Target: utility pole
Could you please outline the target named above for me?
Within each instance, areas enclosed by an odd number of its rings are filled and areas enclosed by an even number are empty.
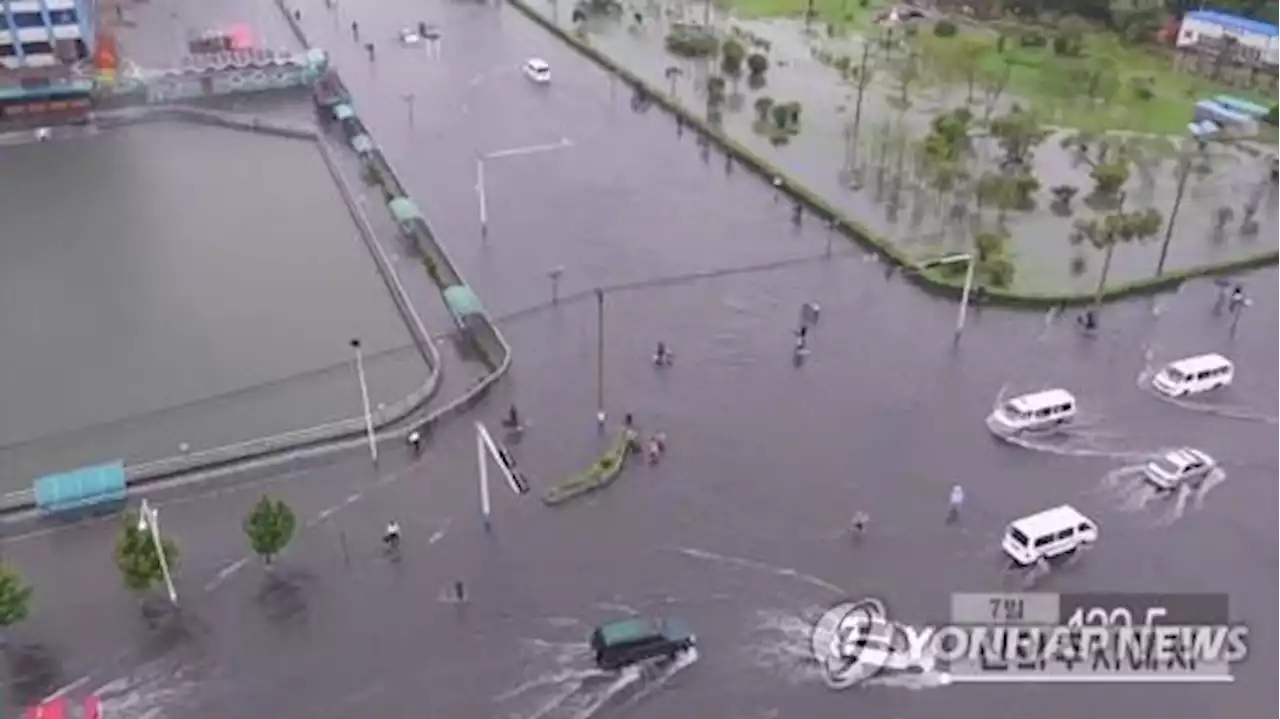
[[[408,120],[409,127],[412,129],[415,124],[415,94],[411,92],[402,96],[407,106]]]
[[[477,182],[476,189],[478,196],[478,205],[479,219],[482,239],[487,238],[487,201],[485,184],[484,165],[484,160],[482,156],[477,156],[476,162],[477,174]]]
[[[605,328],[604,319],[604,291],[598,287],[595,291],[597,302],[597,334],[598,338],[597,355],[597,413],[596,417],[599,427],[603,429],[606,419],[606,414],[604,404],[604,353],[605,347],[604,332]]]
[[[359,338],[350,340],[350,345],[354,349],[357,375],[361,393],[367,438],[372,462],[376,465],[378,461],[377,446],[370,407],[368,387],[363,365],[362,349]]]
[[[558,266],[548,271],[548,276],[551,281],[551,300],[553,305],[558,304],[559,296],[559,281],[565,269],[563,266]]]
[[[1162,276],[1177,217],[1189,177],[1191,165],[1191,159],[1184,151],[1179,158],[1179,167],[1178,178],[1174,200],[1167,223],[1165,235],[1161,247],[1156,274],[1157,277]]]

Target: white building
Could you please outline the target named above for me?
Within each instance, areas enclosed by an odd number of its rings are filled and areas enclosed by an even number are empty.
[[[1215,11],[1194,11],[1186,14],[1182,21],[1176,43],[1179,48],[1202,46],[1212,49],[1220,46],[1227,37],[1234,38],[1238,43],[1235,53],[1236,59],[1276,68],[1280,58],[1280,28],[1276,25]]]

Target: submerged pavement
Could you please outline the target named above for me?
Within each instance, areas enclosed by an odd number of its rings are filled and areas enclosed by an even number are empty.
[[[1043,591],[1227,591],[1235,614],[1263,638],[1275,633],[1276,375],[1276,271],[1257,272],[1244,280],[1255,300],[1232,335],[1229,320],[1213,314],[1214,287],[1191,283],[1179,293],[1105,308],[1099,337],[1081,337],[1068,316],[976,310],[958,347],[951,342],[956,306],[927,297],[838,240],[825,260],[827,232],[810,219],[795,233],[771,190],[710,152],[704,163],[690,135],[677,142],[670,117],[632,113],[622,92],[609,104],[609,80],[506,9],[446,4],[431,13],[444,32],[443,67],[390,72],[392,52],[379,55],[381,81],[352,79],[360,49],[339,51],[340,67],[361,109],[488,306],[500,316],[517,356],[512,376],[476,414],[494,426],[508,404],[517,402],[530,427],[515,452],[538,492],[591,462],[604,442],[594,429],[596,318],[592,300],[568,300],[550,309],[546,267],[563,263],[562,295],[623,281],[654,282],[606,298],[605,402],[614,419],[632,411],[644,429],[668,434],[670,451],[661,466],[629,468],[611,489],[554,511],[494,485],[495,531],[479,528],[473,431],[463,419],[443,427],[422,462],[395,481],[379,482],[359,453],[264,485],[322,522],[299,539],[271,580],[244,558],[239,523],[257,488],[161,508],[163,521],[185,546],[182,632],[142,627],[111,566],[108,528],[92,525],[5,545],[5,555],[32,575],[41,594],[40,615],[19,637],[56,646],[67,683],[85,675],[119,711],[193,717],[390,715],[469,716],[818,716],[849,711],[896,717],[1039,715],[1049,719],[1158,712],[1171,718],[1265,711],[1273,697],[1276,651],[1260,640],[1235,686],[1165,686],[879,687],[863,692],[831,692],[805,663],[806,616],[845,595],[881,595],[895,615],[920,622],[945,619],[949,593],[1021,587],[1003,568],[997,537],[1008,520],[1064,501],[1073,503],[1103,527],[1098,549],[1034,586]],[[601,703],[613,680],[591,673],[583,642],[592,624],[632,612],[686,617],[700,637],[701,659],[640,699],[630,690]],[[1061,443],[1014,447],[989,437],[981,421],[999,395],[1060,385],[1077,393],[1083,420]],[[1200,497],[1157,501],[1114,473],[1162,447],[1184,443],[1202,448],[1223,462],[1227,479]],[[1236,384],[1220,396],[1192,406],[1174,406],[1138,389],[1137,378],[1152,362],[1218,350],[1238,361]],[[475,147],[500,148],[573,139],[573,148],[529,155],[507,166],[507,192],[493,190],[489,239],[480,242],[471,189]],[[510,73],[494,93],[469,98],[498,108],[480,121],[446,101],[467,91],[466,71],[489,63]],[[808,300],[823,307],[806,365],[792,366],[791,332]],[[556,78],[550,98],[524,83],[512,61],[534,53],[550,59]],[[392,516],[406,528],[401,563],[383,562],[375,538]],[[424,13],[405,4],[399,12],[368,8],[360,23],[387,33]],[[672,276],[781,259],[797,260],[775,269],[679,283]],[[394,150],[395,134],[410,137],[404,92],[439,91],[434,113],[418,105],[413,140]],[[960,524],[944,525],[947,489],[960,481],[969,496]],[[856,509],[871,514],[870,534],[855,548],[842,532]],[[648,355],[660,339],[677,353],[674,367],[655,372]],[[457,578],[466,581],[471,599],[464,609],[441,599]],[[118,623],[91,622],[85,607],[120,618]],[[385,451],[384,477],[406,458]]]

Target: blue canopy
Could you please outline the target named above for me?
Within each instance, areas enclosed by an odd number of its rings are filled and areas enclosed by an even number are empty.
[[[349,105],[345,104],[341,104],[333,107],[333,114],[335,119],[340,120],[345,120],[355,117],[355,110]]]
[[[39,511],[46,514],[82,508],[107,502],[124,500],[126,495],[126,478],[123,461],[87,467],[68,472],[44,476],[34,482],[34,492],[36,504]]]
[[[444,290],[443,295],[449,309],[455,316],[461,318],[466,316],[483,314],[483,308],[477,295],[467,285],[455,285]]]
[[[414,219],[421,219],[422,215],[414,202],[406,197],[396,197],[389,201],[388,206],[393,216],[397,222],[402,223],[408,222]]]
[[[373,143],[371,138],[366,134],[361,134],[354,136],[351,140],[351,147],[358,153],[365,153],[370,152],[373,148]]]

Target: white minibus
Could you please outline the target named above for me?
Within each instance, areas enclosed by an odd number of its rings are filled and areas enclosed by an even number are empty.
[[[1181,397],[1204,392],[1231,385],[1234,375],[1233,363],[1221,355],[1212,353],[1179,360],[1165,365],[1152,379],[1152,387],[1162,394],[1172,397]]]
[[[1034,564],[1043,558],[1048,559],[1073,551],[1082,546],[1093,543],[1098,537],[1098,528],[1094,522],[1069,505],[1063,505],[1016,520],[1008,526],[1001,544],[1003,551],[1019,565],[1026,566]]]
[[[1024,431],[1049,429],[1070,422],[1076,414],[1076,400],[1068,391],[1061,389],[1051,389],[1013,398],[996,408],[987,419],[987,424],[990,430],[1000,436],[1013,435]]]

